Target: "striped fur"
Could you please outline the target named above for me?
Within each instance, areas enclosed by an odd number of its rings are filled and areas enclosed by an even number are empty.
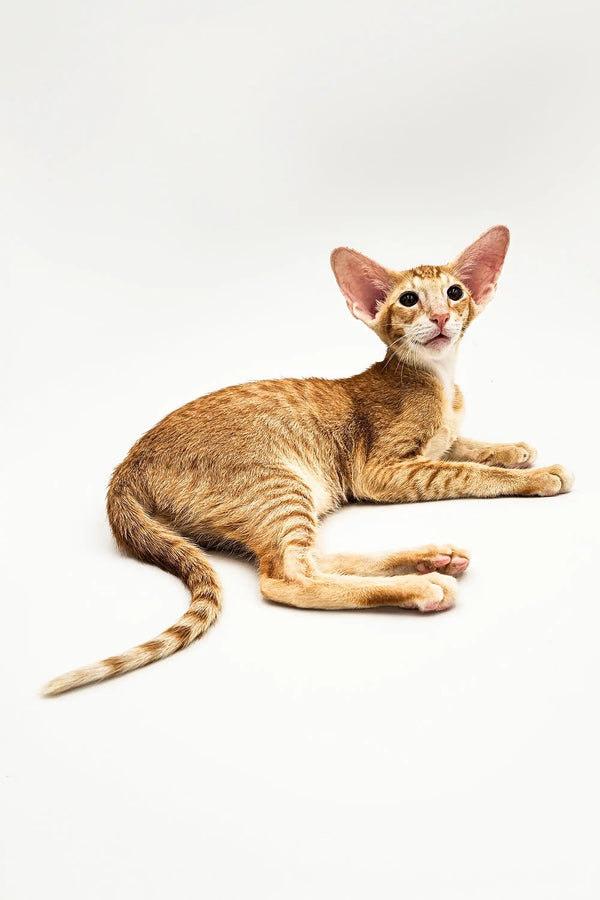
[[[150,562],[182,578],[192,594],[188,611],[164,633],[126,652],[52,680],[43,691],[51,695],[139,668],[177,651],[202,635],[216,619],[222,602],[218,579],[200,547],[225,546],[249,552],[259,562],[261,590],[266,598],[295,606],[330,609],[391,605],[436,612],[454,605],[456,578],[468,566],[468,553],[447,544],[381,555],[319,555],[316,545],[319,518],[348,500],[407,502],[455,497],[556,494],[570,489],[571,478],[561,466],[527,470],[536,453],[525,444],[492,445],[459,436],[464,401],[452,378],[457,347],[471,321],[493,294],[508,242],[508,231],[500,227],[488,231],[448,266],[423,266],[404,272],[393,272],[344,247],[334,251],[331,264],[352,312],[377,333],[386,346],[386,357],[363,373],[347,379],[288,379],[239,385],[202,397],[170,414],[137,442],[114,474],[108,491],[108,518],[119,546],[142,561]],[[406,308],[401,300],[408,290],[418,295],[418,304]],[[447,289],[460,285],[463,297],[453,301]]]
[[[70,689],[118,675],[137,669],[180,650],[202,635],[217,618],[221,603],[221,589],[213,569],[205,556],[194,543],[182,537],[171,529],[155,522],[115,474],[109,496],[108,506],[109,516],[117,542],[125,549],[132,551],[139,559],[155,564],[179,576],[190,590],[192,595],[188,609],[176,623],[156,637],[117,656],[109,657],[97,663],[51,680],[44,688],[45,695],[58,694]]]

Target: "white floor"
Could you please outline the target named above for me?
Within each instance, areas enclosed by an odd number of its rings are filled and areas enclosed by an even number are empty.
[[[195,897],[214,900],[397,897],[419,900],[583,900],[600,894],[597,846],[599,629],[597,437],[598,202],[595,37],[598,14],[591,4],[545,4],[542,22],[535,2],[484,7],[458,4],[347,4],[340,16],[324,2],[298,8],[174,3],[81,5],[72,0],[55,9],[32,2],[12,6],[3,29],[7,122],[2,139],[8,216],[2,219],[4,430],[1,753],[2,757],[3,896],[6,900]],[[321,543],[332,550],[376,550],[449,540],[472,551],[456,609],[433,617],[392,610],[334,613],[291,610],[262,601],[252,566],[223,556],[213,556],[226,593],[221,619],[200,643],[170,659],[121,679],[46,701],[36,693],[47,678],[152,637],[185,609],[187,592],[174,578],[116,553],[103,512],[109,473],[141,433],[174,407],[227,383],[283,375],[347,375],[381,357],[377,340],[349,316],[328,267],[328,251],[346,242],[396,268],[445,260],[497,221],[511,226],[513,241],[497,298],[465,338],[458,375],[469,408],[464,432],[472,437],[530,442],[539,448],[541,465],[562,462],[577,474],[574,493],[556,498],[456,501],[406,506],[351,506],[324,522]]]

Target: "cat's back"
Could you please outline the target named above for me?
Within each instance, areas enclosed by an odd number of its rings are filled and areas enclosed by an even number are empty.
[[[170,413],[136,443],[122,464],[116,468],[109,490],[109,498],[131,491],[148,508],[182,532],[203,540],[211,534],[249,547],[264,527],[260,492],[284,491],[293,496],[310,493],[317,515],[321,515],[355,494],[356,477],[375,444],[379,443],[386,432],[403,434],[407,425],[403,391],[393,390],[380,366],[348,379],[328,380],[320,378],[268,380],[231,386],[201,397]]]
[[[252,382],[226,387],[198,398],[170,413],[140,439],[129,454],[139,462],[144,458],[173,460],[179,458],[235,463],[249,462],[253,459],[261,461],[291,447],[318,450],[321,445],[342,441],[353,415],[354,401],[343,380],[285,378]]]

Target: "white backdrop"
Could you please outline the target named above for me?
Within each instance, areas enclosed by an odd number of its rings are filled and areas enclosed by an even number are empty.
[[[3,209],[1,221],[4,531],[2,662],[4,895],[8,900],[184,897],[355,898],[574,899],[598,897],[598,589],[592,567],[598,557],[596,449],[598,394],[598,5],[580,0],[279,2],[14,0],[4,5],[1,24]],[[513,240],[497,297],[464,340],[458,372],[468,409],[464,433],[481,439],[527,441],[538,447],[540,464],[564,463],[577,474],[574,493],[556,498],[453,501],[400,507],[354,506],[331,517],[322,529],[325,548],[369,551],[445,540],[470,548],[473,560],[453,612],[427,617],[390,610],[355,613],[302,612],[263,602],[253,568],[232,558],[213,557],[226,592],[221,620],[202,641],[177,656],[130,676],[50,701],[36,696],[41,683],[60,672],[134,645],[170,625],[186,606],[187,592],[173,577],[116,554],[104,515],[104,495],[110,472],[140,435],[174,407],[227,383],[284,375],[342,376],[359,371],[382,355],[376,338],[349,316],[328,265],[331,248],[346,243],[394,268],[446,261],[491,224],[508,224]]]

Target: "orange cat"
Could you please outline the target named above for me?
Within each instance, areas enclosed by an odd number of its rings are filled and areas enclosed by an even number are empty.
[[[228,547],[251,552],[259,562],[261,590],[266,598],[295,606],[330,609],[387,605],[430,611],[447,609],[455,603],[456,576],[468,567],[468,553],[450,546],[429,546],[380,556],[319,554],[315,544],[319,518],[349,499],[390,502],[512,495],[547,496],[569,491],[573,479],[561,465],[527,471],[536,454],[527,444],[489,444],[461,437],[462,395],[454,383],[455,354],[468,325],[493,296],[509,243],[509,230],[500,225],[487,231],[451,263],[441,266],[422,266],[403,272],[391,271],[349,248],[336,248],[331,259],[334,272],[352,314],[373,329],[386,346],[385,359],[355,377],[330,381],[316,378],[258,382],[227,388],[196,400],[169,415],[139,440],[115,471],[108,491],[108,515],[118,546],[137,557],[178,575],[193,595],[187,612],[160,636],[126,652],[54,679],[43,690],[50,695],[138,668],[177,651],[202,635],[217,618],[222,595],[216,574],[199,545]]]

